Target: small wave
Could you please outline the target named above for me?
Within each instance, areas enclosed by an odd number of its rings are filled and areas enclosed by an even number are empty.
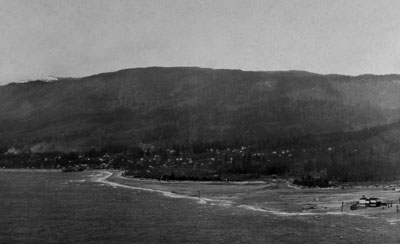
[[[319,213],[313,212],[288,212],[275,210],[263,208],[255,206],[247,205],[238,205],[238,207],[249,210],[254,211],[262,212],[275,215],[276,216],[284,216],[282,217],[291,216],[312,216],[333,215],[342,215],[355,216],[362,217],[370,219],[374,219],[371,217],[359,214],[344,212],[338,212],[340,211],[334,212],[317,212]]]
[[[389,219],[386,221],[392,225],[398,224],[399,221],[400,223],[400,219]]]
[[[204,199],[199,199],[198,202],[200,204],[207,204],[207,201],[203,200]]]
[[[222,207],[232,207],[233,205],[233,203],[231,202],[222,202],[218,203],[210,203],[210,205]]]
[[[287,187],[298,190],[299,190],[303,189],[299,186],[297,186],[293,184],[288,182],[287,185]]]
[[[70,180],[67,182],[74,183],[82,183],[86,181],[87,180]]]
[[[288,212],[273,210],[259,207],[255,206],[247,205],[238,205],[239,208],[242,208],[248,210],[262,212],[272,214],[278,216],[310,216],[321,215],[320,213],[298,212]]]

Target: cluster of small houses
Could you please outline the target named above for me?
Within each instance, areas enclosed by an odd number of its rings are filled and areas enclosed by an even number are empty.
[[[368,198],[364,196],[362,196],[357,202],[351,205],[350,209],[352,210],[356,210],[361,208],[374,207],[379,207],[383,206],[392,207],[392,203],[390,202],[385,202],[379,198],[375,197],[372,197]]]
[[[144,149],[142,155],[138,156],[136,154],[124,153],[85,154],[80,153],[73,157],[68,157],[68,154],[26,154],[28,158],[14,159],[15,163],[6,161],[14,160],[9,157],[4,158],[5,163],[3,165],[0,157],[0,167],[9,167],[21,162],[25,164],[18,167],[39,168],[56,168],[61,169],[65,172],[74,172],[79,171],[83,168],[98,169],[105,169],[109,168],[134,170],[142,174],[154,175],[153,172],[164,171],[179,171],[184,172],[193,171],[208,171],[213,176],[217,170],[234,174],[256,174],[260,168],[269,174],[278,174],[277,169],[281,165],[285,166],[285,162],[290,162],[290,158],[295,158],[300,154],[308,153],[308,151],[317,152],[317,148],[307,149],[282,148],[263,152],[255,152],[252,147],[246,146],[241,146],[237,148],[227,148],[223,149],[209,148],[204,152],[197,154],[193,154],[188,151],[168,149],[158,151],[153,149]],[[4,155],[25,157],[17,152],[11,151]],[[300,174],[302,169],[296,162],[296,167],[297,171],[290,169],[295,174]],[[322,150],[331,151],[335,150],[334,147],[326,146]],[[276,171],[270,173],[269,168]]]

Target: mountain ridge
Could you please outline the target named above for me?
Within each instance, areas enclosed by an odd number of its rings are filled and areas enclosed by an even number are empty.
[[[330,73],[324,74],[303,70],[272,70],[268,71],[262,70],[244,70],[240,69],[218,68],[211,68],[196,66],[148,66],[146,67],[126,68],[113,71],[96,73],[96,74],[84,76],[74,77],[48,76],[56,79],[28,79],[21,82],[11,82],[4,84],[0,84],[0,87],[11,85],[26,84],[32,82],[36,82],[40,81],[45,82],[56,82],[57,80],[74,79],[79,79],[91,77],[99,75],[102,75],[124,71],[132,70],[149,69],[160,68],[171,69],[178,68],[176,69],[184,68],[182,69],[188,68],[208,70],[212,70],[219,71],[223,70],[228,71],[232,71],[251,72],[258,73],[262,72],[267,73],[296,73],[294,72],[300,73],[316,75],[327,76],[351,77],[374,76],[376,77],[381,76],[400,76],[398,73],[378,74],[369,73],[353,75],[348,75],[336,73]]]

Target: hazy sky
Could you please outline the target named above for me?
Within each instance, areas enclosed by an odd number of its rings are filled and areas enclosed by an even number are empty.
[[[286,70],[293,69],[324,73],[360,74],[365,73],[400,73],[400,1],[354,0],[341,1],[336,0],[214,0],[207,1],[199,0],[31,0],[0,0],[0,84],[51,75],[56,76],[81,76],[133,67],[156,66],[196,66],[216,68],[237,68],[245,70]]]

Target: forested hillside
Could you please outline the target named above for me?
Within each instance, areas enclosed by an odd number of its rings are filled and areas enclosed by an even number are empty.
[[[191,67],[173,68],[152,67],[131,69],[79,78],[63,78],[50,82],[38,81],[0,86],[0,145],[4,148],[17,147],[37,151],[76,151],[103,147],[109,145],[135,145],[143,143],[166,147],[176,144],[188,145],[200,142],[208,143],[215,142],[268,145],[282,141],[305,136],[357,131],[378,126],[389,125],[399,120],[400,96],[400,75],[377,76],[373,75],[364,75],[355,77],[336,75],[321,75],[302,71],[268,72],[249,72],[238,70],[216,70]]]

